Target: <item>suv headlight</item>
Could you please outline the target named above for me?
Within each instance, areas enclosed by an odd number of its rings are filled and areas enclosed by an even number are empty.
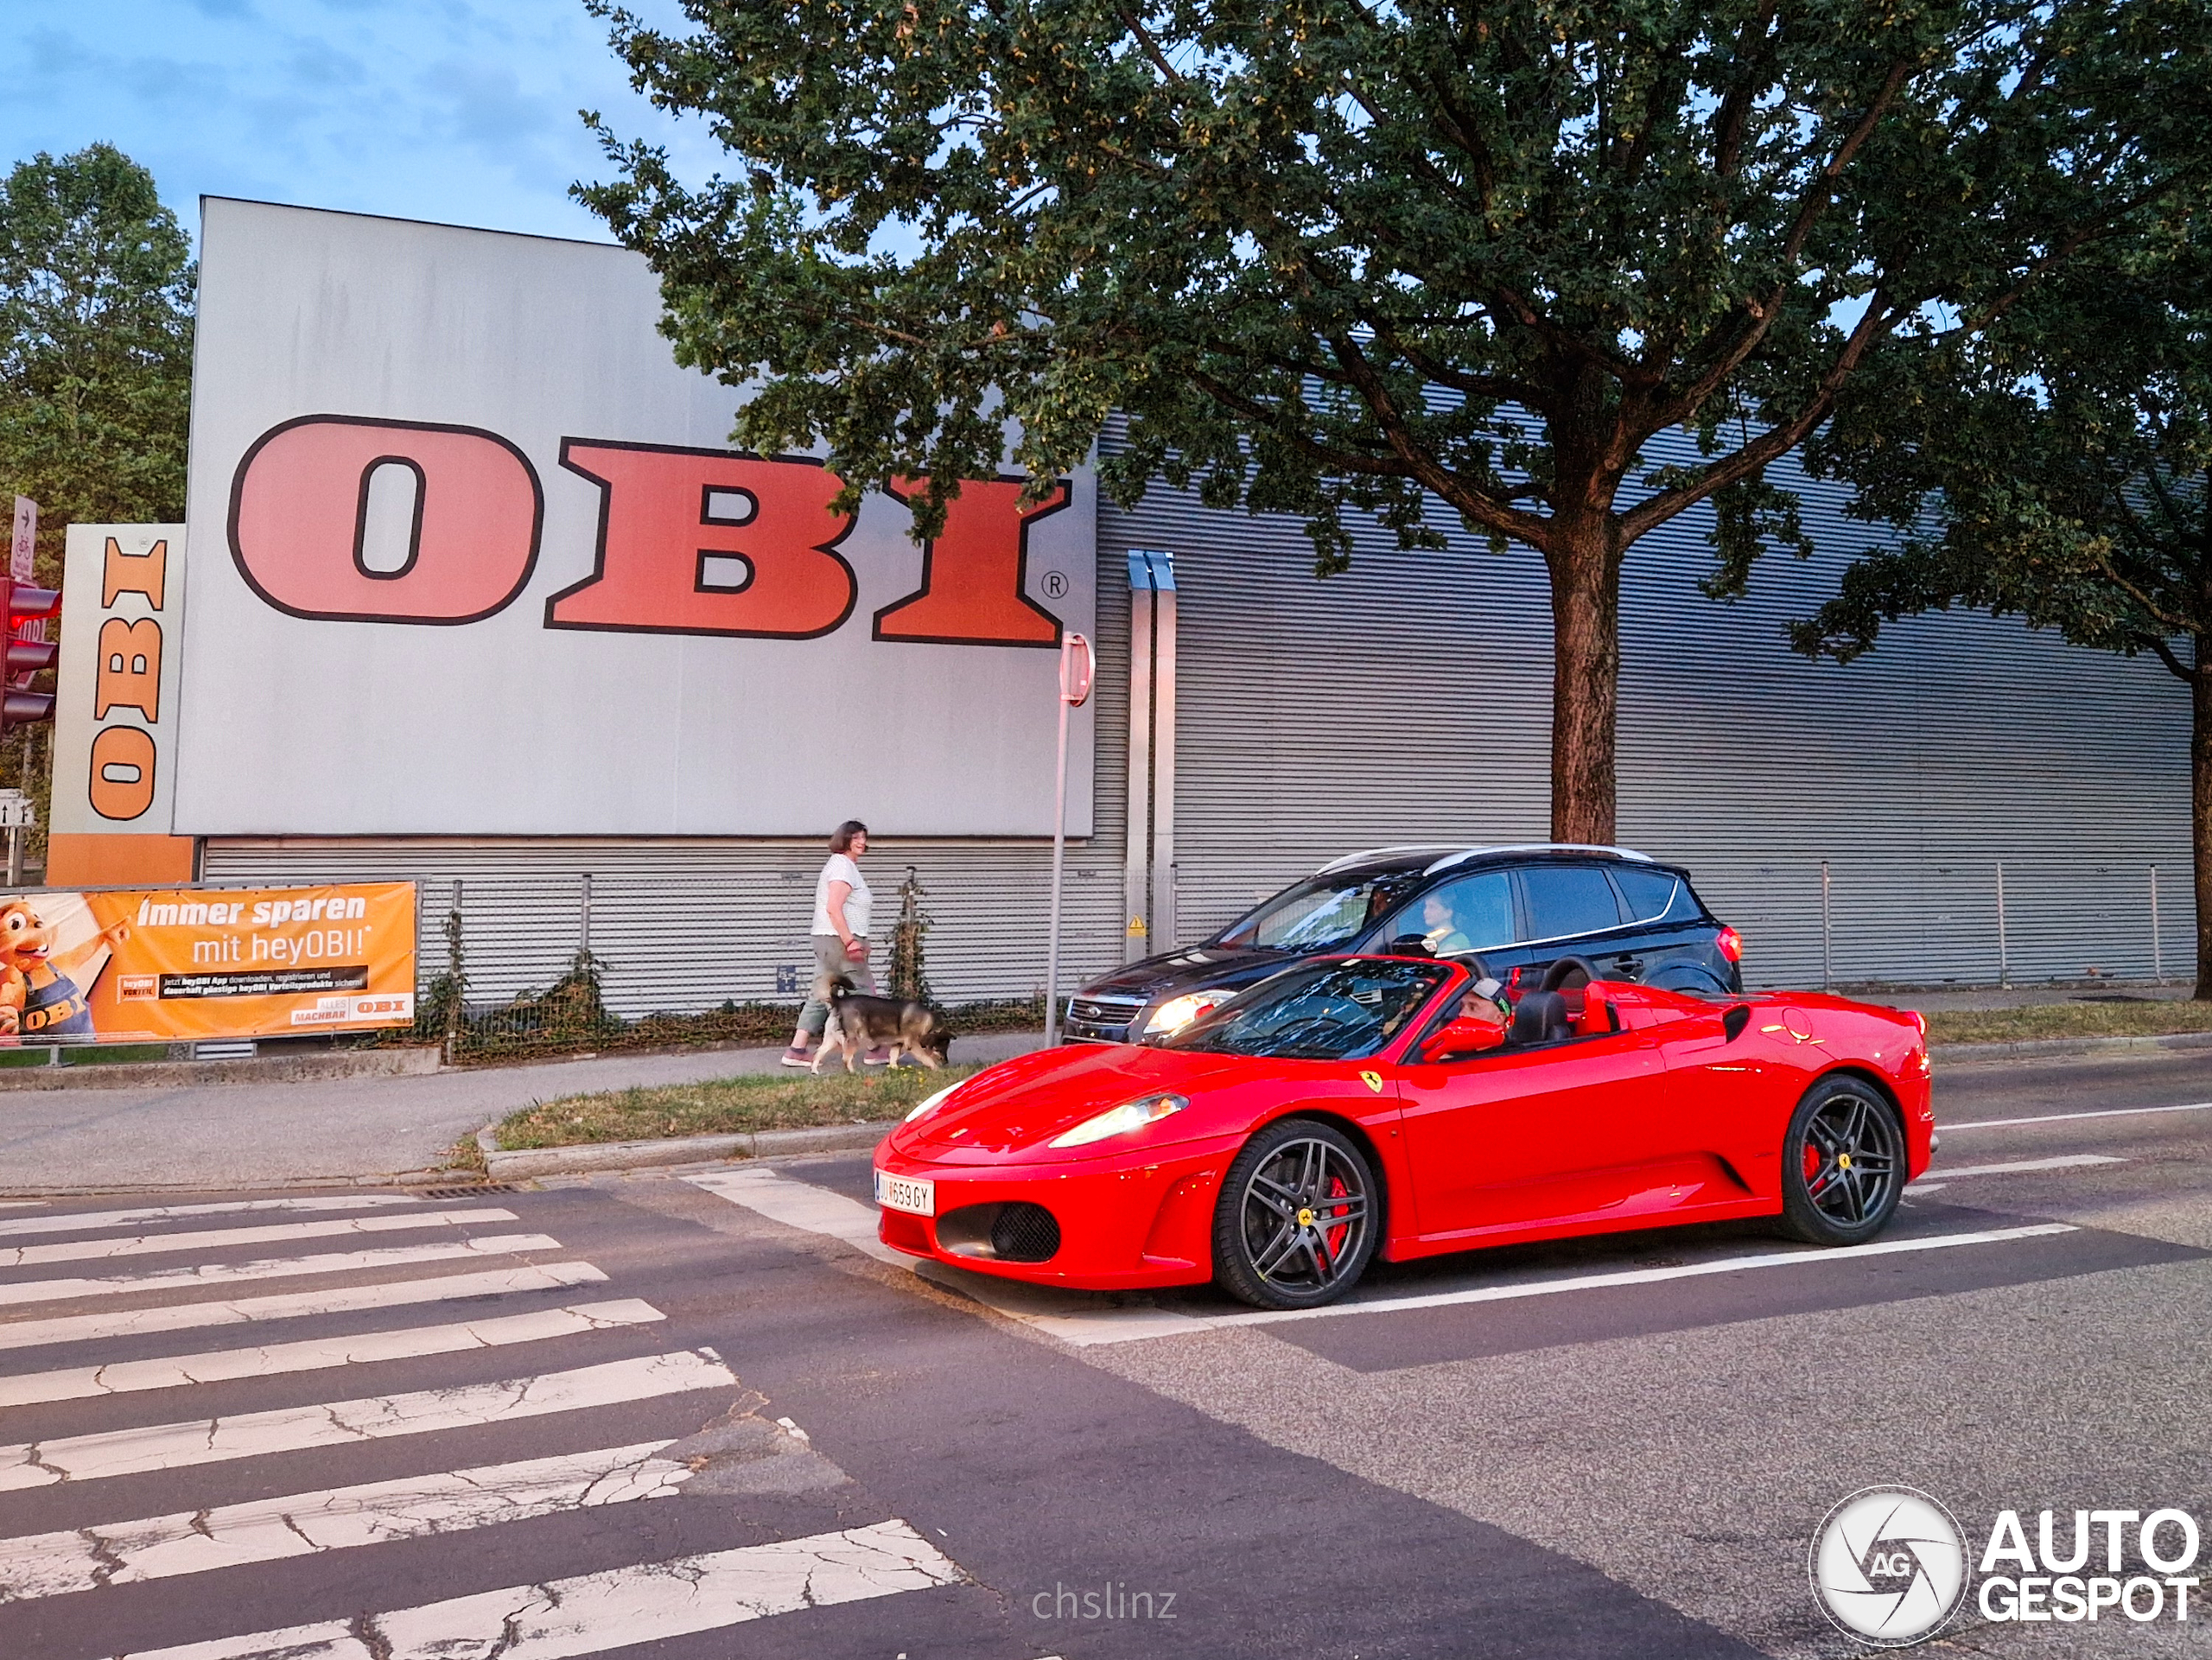
[[[1055,1148],[1083,1146],[1142,1129],[1184,1109],[1188,1103],[1186,1098],[1171,1093],[1148,1097],[1120,1104],[1088,1120],[1053,1139],[1048,1145]]]
[[[1162,1003],[1146,1023],[1143,1036],[1165,1035],[1179,1032],[1202,1014],[1228,1000],[1233,994],[1225,989],[1209,989],[1179,995]]]

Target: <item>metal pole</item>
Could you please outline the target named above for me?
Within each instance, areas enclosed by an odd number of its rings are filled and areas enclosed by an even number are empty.
[[[2154,983],[2162,985],[2165,983],[2163,970],[2160,925],[2158,866],[2154,863],[2150,866],[2151,917],[2153,951]]]
[[[580,954],[588,956],[591,947],[593,878],[588,872],[580,876]]]
[[[1821,863],[1821,897],[1822,936],[1823,989],[1827,990],[1833,988],[1832,964],[1831,883],[1829,862],[1824,859]]]
[[[7,884],[10,888],[22,886],[22,826],[11,824],[8,830]]]
[[[1058,1034],[1058,976],[1061,926],[1069,706],[1066,696],[1058,698],[1058,709],[1053,849],[1046,985],[1045,1046],[1055,1046]]]
[[[2000,861],[1996,867],[1996,881],[1999,954],[1999,988],[2009,988],[2009,964],[2006,925],[2006,910],[2004,866]]]

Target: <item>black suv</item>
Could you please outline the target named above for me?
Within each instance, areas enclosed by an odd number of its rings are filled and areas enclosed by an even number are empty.
[[[1305,957],[1355,951],[1462,957],[1475,954],[1500,978],[1521,969],[1526,980],[1562,954],[1587,957],[1603,976],[1716,995],[1741,993],[1740,939],[1707,912],[1682,870],[1624,849],[1538,844],[1523,846],[1389,848],[1349,855],[1279,894],[1204,944],[1141,961],[1089,983],[1070,999],[1065,1031],[1071,1040],[1132,1042],[1177,1030],[1205,1008]]]

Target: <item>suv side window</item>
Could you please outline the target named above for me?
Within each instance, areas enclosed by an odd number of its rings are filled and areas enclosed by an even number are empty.
[[[1675,873],[1662,869],[1630,867],[1614,869],[1611,874],[1630,914],[1637,923],[1696,920],[1700,911],[1686,882]]]
[[[1602,867],[1584,865],[1544,864],[1524,867],[1519,872],[1528,922],[1524,939],[1537,942],[1595,933],[1620,927],[1624,919],[1612,886]]]
[[[1385,940],[1413,933],[1422,937],[1433,954],[1441,957],[1490,951],[1512,944],[1515,935],[1510,877],[1504,870],[1493,870],[1446,882],[1402,909],[1384,932]]]

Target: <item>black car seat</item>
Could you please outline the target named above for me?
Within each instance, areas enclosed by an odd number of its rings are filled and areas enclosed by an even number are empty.
[[[1563,1041],[1576,1035],[1565,996],[1556,991],[1531,990],[1523,994],[1516,1005],[1509,1040],[1515,1045],[1529,1045]]]

